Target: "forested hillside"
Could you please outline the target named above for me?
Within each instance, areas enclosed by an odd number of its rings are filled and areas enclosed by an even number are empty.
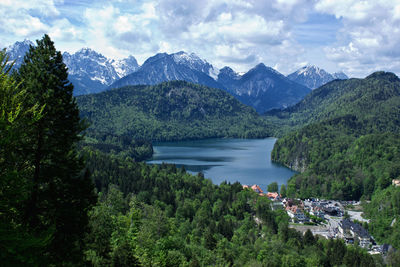
[[[275,110],[268,112],[266,117],[277,118],[283,120],[295,128],[299,128],[310,123],[315,123],[348,115],[354,115],[362,124],[362,131],[366,133],[389,131],[395,132],[399,130],[400,124],[400,81],[398,77],[392,73],[384,72],[376,72],[363,79],[335,80],[313,91],[297,104],[284,110]],[[278,136],[285,133],[277,132]]]
[[[364,205],[367,209],[367,215],[371,217],[370,231],[381,242],[387,242],[399,247],[395,237],[399,235],[399,224],[397,219],[400,215],[398,207],[397,194],[391,185],[393,179],[400,179],[400,79],[392,73],[378,72],[370,75],[364,79],[352,79],[345,81],[334,81],[315,90],[302,101],[296,105],[285,110],[271,112],[267,118],[271,121],[283,121],[286,126],[285,131],[296,129],[278,140],[272,152],[272,159],[301,172],[290,179],[288,183],[289,188],[293,194],[303,198],[312,197],[320,197],[337,199],[356,200],[360,199],[373,200],[371,204]],[[383,204],[378,204],[381,199]]]
[[[98,94],[81,96],[77,98],[82,117],[86,118],[90,124],[88,131],[88,137],[101,133],[112,133],[118,135],[127,135],[135,139],[164,141],[207,138],[216,137],[233,137],[246,138],[265,137],[270,135],[269,130],[264,122],[253,109],[242,104],[232,96],[222,90],[211,88],[182,81],[172,81],[153,86],[130,86],[112,90]]]
[[[400,173],[399,167],[397,163],[399,146],[398,134],[400,127],[400,80],[392,73],[377,72],[364,79],[352,79],[344,81],[334,81],[315,90],[302,101],[296,105],[280,112],[274,112],[275,116],[283,119],[288,124],[302,129],[293,132],[278,140],[274,148],[272,158],[277,161],[289,167],[303,172],[291,180],[298,190],[299,195],[304,197],[312,194],[327,197],[351,199],[358,199],[363,195],[369,198],[376,187],[383,188],[390,184],[391,179],[398,177]],[[359,152],[361,146],[370,147],[369,151]],[[381,165],[374,171],[374,166]],[[362,156],[363,160],[355,160]]]
[[[88,169],[93,173],[92,177],[99,192],[99,202],[90,213],[90,233],[85,237],[86,247],[85,253],[87,261],[96,266],[239,266],[334,266],[342,264],[346,266],[374,266],[381,263],[380,257],[374,258],[358,247],[346,246],[342,240],[333,240],[319,239],[308,232],[304,235],[288,227],[288,216],[283,210],[275,211],[270,210],[270,200],[260,196],[251,190],[243,190],[240,183],[215,185],[200,175],[194,176],[172,165],[153,166],[125,160],[86,148],[85,152]]]
[[[376,191],[372,198],[370,203],[364,203],[364,211],[367,218],[370,218],[370,222],[368,225],[368,229],[373,235],[376,240],[382,243],[390,244],[399,250],[400,246],[400,224],[398,223],[400,219],[400,187],[389,186],[385,189]]]

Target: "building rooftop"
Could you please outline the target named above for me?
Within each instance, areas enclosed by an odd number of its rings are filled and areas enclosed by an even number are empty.
[[[345,219],[341,221],[342,228],[345,230],[350,230],[357,234],[359,237],[364,238],[370,238],[370,236],[367,230],[366,230],[360,225],[356,223],[355,223],[348,219]]]

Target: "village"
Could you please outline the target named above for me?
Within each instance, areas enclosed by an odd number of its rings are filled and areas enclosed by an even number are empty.
[[[377,245],[374,239],[363,226],[370,221],[362,217],[362,208],[359,201],[348,201],[326,200],[313,198],[301,200],[283,197],[277,192],[265,192],[256,184],[251,186],[247,185],[243,185],[244,189],[250,189],[262,196],[271,199],[271,209],[276,210],[280,209],[285,210],[290,218],[290,227],[296,229],[304,234],[309,229],[314,235],[318,235],[328,239],[336,238],[344,240],[346,244],[354,244],[366,249],[371,254],[386,254],[391,247],[387,244]]]

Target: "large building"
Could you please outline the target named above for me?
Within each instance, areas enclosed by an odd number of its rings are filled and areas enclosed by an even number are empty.
[[[371,241],[371,237],[367,231],[360,224],[352,222],[352,221],[348,219],[343,219],[339,224],[339,230],[342,236],[346,241],[348,243],[353,243],[358,242],[359,246],[364,248],[368,248],[372,243]]]

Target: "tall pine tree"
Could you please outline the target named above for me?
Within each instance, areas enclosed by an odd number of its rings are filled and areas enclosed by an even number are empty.
[[[37,105],[29,106],[23,104],[26,98],[26,94],[9,74],[12,67],[4,50],[0,52],[0,261],[2,266],[38,265],[40,262],[39,256],[50,241],[51,232],[41,232],[40,234],[30,231],[23,226],[24,216],[24,209],[21,208],[26,202],[31,185],[32,164],[26,161],[21,148],[24,144],[29,142],[30,137],[27,133],[29,128],[41,118],[41,108]]]
[[[31,193],[25,207],[25,217],[26,227],[37,232],[53,229],[54,234],[43,258],[49,262],[59,264],[63,262],[77,263],[82,261],[82,236],[86,229],[88,221],[87,211],[96,201],[92,183],[87,174],[83,172],[84,165],[82,160],[77,156],[76,144],[81,138],[80,134],[85,128],[84,122],[80,119],[78,107],[72,94],[73,86],[68,80],[68,73],[60,52],[55,49],[54,44],[47,34],[42,39],[37,41],[37,47],[31,46],[20,68],[17,76],[29,97],[27,105],[37,104],[44,107],[42,118],[31,127],[30,132],[32,143],[23,148],[26,153],[26,159],[32,163],[33,169]]]

